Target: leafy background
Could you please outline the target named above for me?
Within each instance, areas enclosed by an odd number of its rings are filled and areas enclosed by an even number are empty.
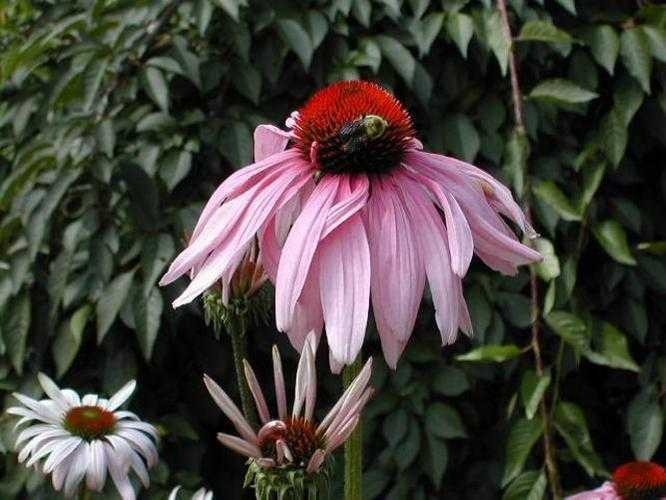
[[[214,443],[215,432],[229,426],[205,395],[200,377],[205,370],[234,392],[229,337],[216,338],[203,321],[200,302],[174,311],[169,305],[184,283],[160,290],[155,283],[191,228],[204,199],[227,174],[251,161],[253,127],[259,123],[280,123],[316,89],[335,80],[361,77],[382,82],[406,103],[428,148],[472,161],[506,180],[531,207],[545,261],[533,270],[537,301],[533,302],[528,269],[512,279],[496,275],[476,261],[465,285],[476,335],[441,351],[430,303],[426,297],[409,350],[394,373],[378,360],[375,384],[380,390],[366,416],[365,498],[471,498],[538,499],[552,496],[543,445],[547,440],[565,492],[599,484],[614,467],[633,458],[666,460],[662,439],[666,382],[666,350],[662,338],[666,305],[666,242],[664,150],[666,135],[666,8],[650,1],[515,0],[508,2],[513,44],[504,33],[498,8],[492,0],[319,0],[315,1],[257,0],[5,0],[0,2],[0,379],[7,406],[15,389],[38,395],[35,374],[41,370],[80,390],[111,392],[132,376],[140,383],[131,407],[163,431],[162,460],[146,498],[164,498],[174,484],[212,487],[221,498],[241,498],[242,461]],[[11,419],[2,416],[0,450],[4,454],[0,497],[52,498],[47,482],[18,465],[12,452]],[[266,367],[271,343],[280,343],[292,373],[296,357],[272,326],[258,325],[250,331],[251,361]],[[524,95],[526,133],[515,127],[507,67],[510,50],[515,54]],[[340,393],[340,383],[320,360],[323,409]],[[363,351],[367,355],[380,353],[375,335]]]

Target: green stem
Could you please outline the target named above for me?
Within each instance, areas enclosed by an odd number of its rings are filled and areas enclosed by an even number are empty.
[[[362,433],[362,423],[360,420],[355,430],[345,444],[345,476],[344,480],[345,490],[345,500],[362,500],[362,468],[363,464]],[[354,363],[344,368],[343,375],[343,384],[347,388],[359,373],[362,367],[361,355],[360,354]]]
[[[227,329],[231,338],[234,365],[237,383],[241,401],[241,405],[243,413],[250,425],[256,428],[258,426],[258,422],[251,393],[247,384],[244,373],[243,360],[247,358],[246,339],[246,330],[247,332],[246,318],[241,314],[232,314],[233,319],[227,322]]]

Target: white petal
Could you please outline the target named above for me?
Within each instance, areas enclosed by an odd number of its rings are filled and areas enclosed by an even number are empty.
[[[63,460],[77,449],[84,441],[79,437],[72,437],[60,441],[58,445],[54,447],[49,457],[44,464],[43,471],[48,474]],[[30,466],[30,462],[28,462],[27,466]]]
[[[136,387],[136,381],[131,380],[120,389],[117,393],[112,396],[107,405],[107,411],[114,411],[127,401],[134,391]]]
[[[127,475],[128,472],[125,460],[128,456],[123,456],[117,452],[119,451],[108,443],[105,443],[105,448],[106,456],[109,472],[116,487],[120,495],[123,500],[135,500],[136,496]]]
[[[90,452],[89,443],[83,442],[79,448],[75,451],[75,455],[66,478],[65,483],[64,493],[66,497],[70,497],[75,494],[87,470],[90,458]]]
[[[104,443],[100,440],[93,440],[90,444],[90,463],[88,468],[86,482],[88,489],[95,491],[101,491],[103,488],[106,480],[107,468],[106,453],[105,455]]]
[[[43,373],[39,372],[38,375],[38,380],[41,386],[48,397],[51,398],[61,412],[67,412],[72,406],[70,402],[53,381],[53,380]]]

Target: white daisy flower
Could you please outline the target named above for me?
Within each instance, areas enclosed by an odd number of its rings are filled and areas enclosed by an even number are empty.
[[[22,405],[7,409],[7,413],[22,417],[16,425],[16,429],[29,423],[18,435],[15,446],[19,452],[18,460],[28,466],[40,467],[45,474],[51,474],[53,486],[56,491],[64,490],[64,495],[69,498],[76,494],[80,484],[85,478],[85,488],[94,491],[101,491],[104,487],[108,471],[123,500],[134,500],[136,496],[128,476],[132,468],[145,487],[149,486],[148,468],[158,463],[158,456],[155,444],[158,438],[156,427],[141,421],[133,412],[118,410],[135,391],[136,381],[130,381],[108,400],[93,394],[87,394],[82,398],[72,389],[61,389],[47,376],[40,373],[37,378],[48,398],[39,401],[18,393],[12,394]]]
[[[201,488],[195,492],[191,498],[191,500],[213,500],[213,491],[208,491],[204,488]],[[181,486],[176,486],[171,492],[167,500],[178,500],[178,492],[181,488]]]

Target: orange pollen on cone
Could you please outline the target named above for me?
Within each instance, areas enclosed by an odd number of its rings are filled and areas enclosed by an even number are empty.
[[[276,458],[277,454],[275,445],[278,440],[283,440],[286,444],[291,452],[294,464],[301,464],[305,466],[314,452],[318,449],[325,447],[324,438],[316,432],[316,427],[314,423],[302,417],[290,418],[284,421],[286,429],[277,429],[264,437],[259,445],[263,455],[267,457]]]
[[[615,488],[623,500],[645,500],[659,498],[666,495],[666,469],[658,464],[647,462],[632,462],[620,466],[613,474],[613,480]]]
[[[294,128],[295,142],[306,160],[313,162],[317,168],[325,173],[386,173],[399,165],[409,144],[415,133],[411,117],[400,101],[379,85],[364,81],[345,81],[333,84],[317,92],[299,111]]]
[[[65,428],[75,435],[88,439],[92,439],[101,437],[110,433],[114,430],[117,419],[113,413],[105,410],[96,406],[80,406],[71,409],[66,415],[64,421]]]

